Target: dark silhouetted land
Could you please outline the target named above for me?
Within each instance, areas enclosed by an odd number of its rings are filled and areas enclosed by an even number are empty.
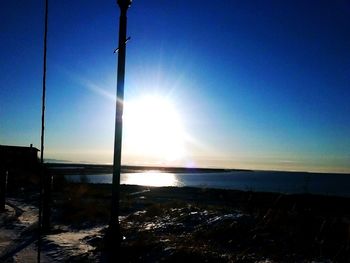
[[[347,262],[350,257],[350,202],[350,198],[312,195],[288,195],[273,193],[182,187],[151,187],[124,185],[121,188],[121,229],[123,236],[121,258],[125,262],[175,262],[192,260],[198,262]],[[111,185],[73,184],[64,183],[54,188],[53,197],[52,229],[44,238],[43,255],[52,260],[83,262],[107,262],[107,256],[104,250],[103,237],[108,223],[110,207]],[[35,206],[36,195],[18,191],[11,194],[9,205],[23,210],[26,203],[30,207]],[[20,212],[7,218],[1,226],[2,232],[18,222],[18,217],[25,212]]]

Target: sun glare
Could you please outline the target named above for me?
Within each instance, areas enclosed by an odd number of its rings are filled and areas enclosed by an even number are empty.
[[[153,96],[148,96],[125,104],[124,121],[125,147],[139,156],[148,157],[162,161],[174,161],[183,158],[185,154],[185,137],[181,119],[173,103],[166,98]]]
[[[132,173],[128,173],[124,174],[121,178],[121,184],[139,185],[152,186],[180,186],[181,184],[177,179],[175,174],[169,173],[164,173],[157,171],[147,171],[149,172]]]

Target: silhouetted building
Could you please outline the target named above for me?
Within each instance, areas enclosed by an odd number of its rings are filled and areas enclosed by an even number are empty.
[[[13,167],[22,168],[33,168],[37,166],[38,164],[38,158],[37,154],[39,150],[31,145],[29,146],[31,147],[16,146],[0,145],[0,159],[2,166],[10,168],[15,168]]]
[[[31,145],[30,147],[16,146],[0,145],[0,210],[4,208],[5,197],[6,193],[6,189],[12,190],[21,187],[30,187],[39,184],[39,162],[37,154],[39,150]]]

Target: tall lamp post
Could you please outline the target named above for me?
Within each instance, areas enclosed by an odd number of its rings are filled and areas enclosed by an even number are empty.
[[[119,5],[121,13],[120,12],[119,33],[118,61],[117,86],[116,114],[115,125],[115,138],[114,151],[113,168],[112,191],[111,216],[109,226],[109,234],[111,238],[119,242],[121,239],[119,224],[119,199],[120,183],[121,163],[122,129],[123,102],[124,98],[124,90],[125,70],[126,40],[127,15],[127,11],[131,4],[132,0],[117,0],[117,4]]]

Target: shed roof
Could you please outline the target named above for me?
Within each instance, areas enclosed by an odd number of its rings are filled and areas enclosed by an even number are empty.
[[[39,152],[40,150],[32,146],[20,146],[4,145],[0,145],[0,151],[12,150],[25,151],[35,151]]]

